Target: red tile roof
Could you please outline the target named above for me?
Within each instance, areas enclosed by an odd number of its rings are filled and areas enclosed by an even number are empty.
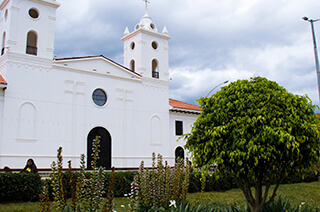
[[[202,110],[200,106],[195,105],[191,104],[176,100],[172,99],[169,99],[169,105],[173,107],[174,108],[184,109],[191,110],[196,110],[200,112]]]
[[[0,84],[8,85],[7,84],[7,83],[1,75],[0,76]]]

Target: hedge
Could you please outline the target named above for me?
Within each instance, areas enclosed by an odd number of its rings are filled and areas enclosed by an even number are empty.
[[[41,178],[39,174],[19,173],[1,173],[0,176],[0,202],[17,201],[38,201],[39,197],[39,195],[42,189],[42,185]]]
[[[230,190],[234,188],[238,188],[235,178],[236,177],[232,174],[234,173],[226,172],[222,174],[222,175],[218,180],[214,174],[208,175],[206,177],[206,182],[204,191],[208,192],[211,191],[223,191]],[[318,181],[319,175],[319,168],[315,167],[310,167],[302,170],[298,173],[293,174],[285,178],[281,181],[281,184],[288,184],[306,182],[311,182]],[[200,192],[201,190],[201,174],[196,172],[192,172],[190,175],[190,180],[188,193]]]
[[[37,201],[42,190],[42,186],[44,182],[38,174],[14,173],[0,173],[0,202],[19,201]],[[235,177],[232,173],[225,172],[218,180],[214,174],[206,176],[206,182],[205,191],[223,191],[237,188]],[[128,172],[116,172],[114,193],[115,197],[122,197],[126,194],[129,194],[131,190],[131,183],[136,172]],[[318,180],[318,175],[315,166],[311,168],[305,169],[300,173],[297,173],[288,177],[281,182],[283,184],[289,183],[310,182]],[[189,189],[189,193],[197,192],[201,192],[201,180],[200,182],[201,174],[193,171],[190,175]],[[71,187],[75,188],[75,185],[70,185],[70,175],[68,171],[64,171],[63,174],[67,197],[70,197],[70,193]],[[105,172],[105,186],[104,184],[105,196],[109,186],[109,181],[111,174],[110,172]],[[74,179],[78,178],[80,172],[72,172]],[[86,177],[89,178],[92,172],[86,172]],[[52,192],[51,187],[48,192]],[[302,177],[304,172],[305,179]]]

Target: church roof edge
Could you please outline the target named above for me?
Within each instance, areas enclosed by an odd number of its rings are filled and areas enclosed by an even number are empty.
[[[202,110],[200,106],[195,105],[184,102],[177,100],[169,98],[169,104],[172,108],[169,110],[174,111],[178,111],[179,113],[180,109],[182,111],[190,111],[190,110],[195,112],[196,113],[200,113]]]
[[[60,5],[61,4],[55,1],[57,0],[36,0],[40,3],[43,4],[48,5],[57,9]],[[3,10],[3,8],[7,5],[10,0],[3,0],[0,5],[0,9]]]
[[[9,0],[3,0],[0,5],[0,9],[3,10],[4,7],[8,4]]]
[[[4,86],[2,85],[6,86],[8,84],[2,76],[0,73],[0,85],[1,85]]]
[[[103,55],[94,55],[92,56],[86,56],[70,57],[60,58],[56,58],[55,61],[61,61],[72,60],[89,59],[102,58],[122,68],[138,76],[142,76],[139,73],[135,72],[132,70],[112,60],[108,58]]]

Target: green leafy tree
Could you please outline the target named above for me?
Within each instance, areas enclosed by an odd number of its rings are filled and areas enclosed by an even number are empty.
[[[249,204],[251,211],[257,212],[261,211],[274,200],[281,180],[292,173],[297,172],[304,167],[316,163],[319,159],[320,142],[319,120],[314,113],[316,108],[307,96],[294,95],[276,83],[261,77],[256,77],[249,80],[239,80],[224,87],[217,93],[209,97],[203,97],[197,100],[203,110],[194,124],[190,133],[185,135],[186,147],[192,154],[194,162],[199,166],[207,168],[211,165],[217,165],[218,172],[231,171],[235,174],[239,186],[242,190]],[[275,184],[274,189],[270,189],[271,184]]]

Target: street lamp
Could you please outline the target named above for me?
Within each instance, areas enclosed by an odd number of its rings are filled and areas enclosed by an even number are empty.
[[[315,34],[314,25],[313,23],[319,21],[320,19],[314,19],[316,20],[310,19],[307,17],[306,17],[301,18],[305,21],[306,21],[310,22],[311,26],[312,33],[313,39],[314,52],[316,68],[317,76],[318,88],[319,100],[320,98],[320,84],[319,86],[320,78],[319,61],[318,56],[318,52],[317,47]]]
[[[228,83],[228,79],[227,81],[225,81],[219,84],[210,90],[210,91],[207,95],[206,97],[208,97],[209,94],[216,88],[224,84]]]

